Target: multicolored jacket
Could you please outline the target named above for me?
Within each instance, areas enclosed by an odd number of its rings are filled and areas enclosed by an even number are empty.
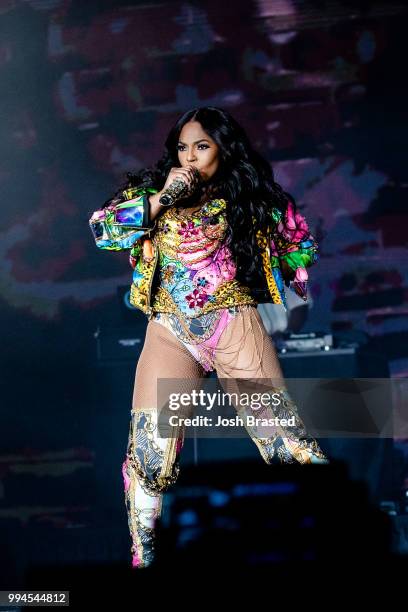
[[[146,187],[123,190],[124,202],[112,204],[93,213],[89,222],[97,247],[101,249],[116,251],[129,249],[129,261],[134,271],[130,295],[130,303],[150,317],[152,313],[152,287],[158,260],[158,250],[154,244],[154,235],[157,219],[151,221],[149,195],[157,193],[156,189]],[[306,268],[318,260],[318,244],[310,232],[305,218],[298,212],[294,214],[293,203],[289,200],[285,215],[277,208],[272,208],[270,231],[265,235],[259,230],[256,235],[262,258],[267,291],[253,294],[257,302],[270,302],[287,307],[285,296],[284,283],[305,301],[307,300],[307,287],[308,275]],[[214,201],[217,212],[223,212],[226,205],[225,199]]]

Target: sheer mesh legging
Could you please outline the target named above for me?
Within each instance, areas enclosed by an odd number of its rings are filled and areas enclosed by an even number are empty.
[[[282,371],[273,341],[267,333],[261,317],[255,307],[246,305],[239,309],[220,336],[212,358],[214,367],[224,392],[239,394],[284,392],[288,394]],[[199,380],[206,376],[205,370],[174,333],[156,321],[149,321],[147,328],[145,342],[136,370],[132,412],[143,408],[161,410],[166,393],[159,400],[157,394],[159,379],[177,380],[177,391],[181,393],[189,393],[191,389],[199,387]],[[307,436],[294,404],[289,407],[289,398],[287,398],[284,417],[294,413],[297,418],[296,428],[288,432],[289,437]],[[255,428],[248,430],[252,438],[275,435],[277,430],[270,428],[260,430]],[[257,412],[257,417],[270,418],[283,415],[267,406]],[[235,402],[235,408],[240,412],[240,405]],[[183,416],[188,413],[184,410]]]
[[[189,393],[204,376],[205,372],[188,351],[171,332],[157,322],[149,321],[146,332],[144,345],[136,369],[127,450],[122,469],[129,528],[132,541],[132,566],[142,568],[151,565],[155,558],[155,525],[161,514],[163,493],[176,481],[179,471],[179,457],[184,441],[184,430],[176,427],[169,434],[163,435],[158,423],[161,404],[158,394],[159,379],[181,379],[176,391]]]
[[[262,320],[256,308],[251,306],[245,306],[240,309],[221,334],[214,352],[213,362],[218,378],[233,379],[241,378],[254,380],[262,379],[263,384],[267,380],[276,387],[285,387],[282,371],[273,342],[267,333]],[[177,379],[181,392],[188,392],[197,383],[197,379],[203,378],[206,374],[205,370],[176,336],[157,321],[148,321],[144,346],[137,365],[136,371],[132,405],[134,409],[158,407],[157,387],[159,379]],[[229,386],[235,386],[235,381],[231,380]]]
[[[192,388],[187,381],[194,381],[205,376],[205,371],[192,355],[174,335],[160,323],[150,320],[147,327],[144,345],[137,364],[132,405],[133,409],[158,407],[157,388],[159,379],[180,379],[180,392],[187,392]]]
[[[273,379],[275,383],[284,386],[283,374],[272,339],[268,335],[261,317],[255,307],[251,306],[242,307],[220,336],[214,355],[214,365],[218,378],[238,378]]]
[[[257,309],[251,306],[245,306],[228,325],[220,337],[214,355],[214,363],[220,383],[225,393],[229,393],[238,398],[242,395],[253,398],[262,393],[266,398],[277,391],[286,390],[283,374],[274,344],[267,332],[261,317]],[[266,401],[264,406],[257,407],[256,412],[247,406],[242,409],[239,403],[232,401],[237,411],[243,419],[248,433],[259,449],[265,461],[270,462],[274,459],[275,451],[274,443],[277,436],[284,434],[282,430],[273,426],[246,425],[246,416],[253,416],[259,418],[270,419],[279,415]],[[284,444],[281,450],[285,452]],[[285,459],[290,460],[287,455]]]
[[[144,346],[136,368],[128,446],[123,468],[126,501],[132,539],[133,565],[138,566],[148,565],[154,556],[154,530],[156,519],[160,516],[162,495],[177,478],[179,471],[179,456],[184,440],[184,431],[180,428],[165,437],[158,429],[158,415],[163,405],[158,389],[161,379],[177,380],[177,393],[188,393],[197,388],[206,375],[205,370],[176,336],[158,322],[149,321],[147,328]],[[233,318],[221,334],[213,356],[214,367],[224,391],[237,394],[259,392],[272,394],[276,391],[286,391],[282,372],[273,343],[266,331],[261,318],[255,307],[244,306]],[[280,409],[265,408],[256,415],[266,418],[280,416],[285,418],[296,415],[296,427],[288,433],[280,427],[269,428],[244,425],[267,463],[272,463],[277,456],[283,462],[309,462],[310,452],[320,460],[325,457],[314,439],[306,438],[306,432],[295,405],[286,394]],[[193,413],[187,409],[183,409],[183,416]],[[239,402],[234,407],[242,414]]]
[[[169,394],[185,394],[187,398],[194,389],[199,389],[206,374],[203,368],[175,336],[167,329],[155,321],[149,321],[146,332],[145,342],[136,369],[132,406],[131,428],[133,432],[132,448],[130,454],[136,457],[139,478],[144,478],[145,489],[152,494],[161,493],[177,478],[178,473],[179,455],[184,442],[184,426],[170,426],[169,418],[172,414],[168,407]],[[191,404],[180,407],[177,411],[178,417],[191,417],[195,407]],[[144,449],[140,448],[144,439]]]
[[[269,463],[278,458],[280,462],[289,463],[298,461],[302,463],[317,462],[326,462],[327,459],[315,439],[310,437],[286,386],[281,368],[273,342],[267,333],[260,314],[255,307],[245,306],[230,323],[220,336],[214,355],[214,367],[224,392],[234,394],[238,401],[233,402],[238,413],[242,416],[244,424],[249,434],[259,449],[264,460]],[[247,424],[246,416],[267,420],[278,419],[279,425]],[[259,399],[262,395],[262,401],[256,403],[256,411],[250,406],[242,406],[239,399],[242,394],[246,397]],[[292,418],[292,425],[287,427],[282,424]]]

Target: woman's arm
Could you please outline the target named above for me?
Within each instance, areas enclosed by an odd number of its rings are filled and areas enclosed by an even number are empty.
[[[159,200],[162,194],[163,189],[162,191],[161,191],[156,192],[156,193],[149,196],[150,208],[150,219],[153,220],[161,213],[162,213],[164,209],[163,207],[159,202]]]
[[[116,251],[130,249],[137,250],[138,242],[142,238],[147,236],[155,229],[156,223],[155,219],[161,207],[158,201],[160,194],[155,188],[130,188],[123,191],[124,201],[114,200],[105,208],[95,211],[90,218],[89,223],[97,248]]]
[[[176,179],[182,180],[189,186],[183,197],[188,196],[198,184],[199,174],[191,165],[185,168],[177,167],[171,168],[161,191],[151,187],[133,187],[123,190],[123,196],[111,201],[107,207],[94,212],[89,221],[90,226],[97,246],[102,249],[117,251],[132,248],[137,252],[140,239],[147,236],[155,229],[157,216],[164,210],[159,200],[163,193]]]
[[[284,216],[281,211],[275,208],[273,212],[273,216],[276,222],[275,232],[271,241],[271,255],[278,258],[285,284],[304,300],[307,301],[307,287],[308,275],[306,268],[310,266],[318,260],[318,245],[314,237],[310,232],[306,219],[298,212],[294,213],[294,207],[291,201],[289,201]]]

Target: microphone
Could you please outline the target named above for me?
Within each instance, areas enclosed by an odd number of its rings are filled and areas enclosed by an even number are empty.
[[[174,204],[180,197],[185,195],[192,188],[187,183],[180,178],[177,178],[172,182],[166,190],[165,189],[159,199],[159,203],[163,206],[170,206]],[[200,180],[200,174],[198,170],[194,169],[197,180]]]

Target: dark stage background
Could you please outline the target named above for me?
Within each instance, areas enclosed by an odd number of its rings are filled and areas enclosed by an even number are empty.
[[[0,262],[2,350],[1,374],[0,526],[4,534],[18,533],[7,553],[21,566],[36,555],[41,543],[34,529],[69,528],[73,534],[88,526],[119,525],[127,551],[127,529],[120,469],[127,438],[134,365],[97,366],[95,330],[99,327],[132,326],[143,333],[145,318],[137,311],[126,317],[116,290],[132,281],[126,253],[101,252],[95,247],[87,219],[117,187],[125,172],[153,163],[161,155],[164,138],[177,116],[193,106],[214,105],[226,108],[245,127],[258,150],[272,163],[277,181],[296,198],[320,244],[320,261],[310,271],[313,305],[303,331],[327,331],[364,338],[370,350],[386,359],[391,377],[408,376],[407,232],[406,105],[407,12],[401,2],[236,1],[233,6],[213,0],[197,2],[115,2],[104,0],[3,0],[0,4],[1,157],[0,162],[1,215]],[[397,437],[393,443],[394,471],[390,477],[395,497],[403,490],[407,468],[407,443]],[[241,456],[259,455],[254,444],[241,442]],[[190,441],[183,461],[192,461],[197,450]],[[18,547],[25,548],[25,559],[20,558]]]

